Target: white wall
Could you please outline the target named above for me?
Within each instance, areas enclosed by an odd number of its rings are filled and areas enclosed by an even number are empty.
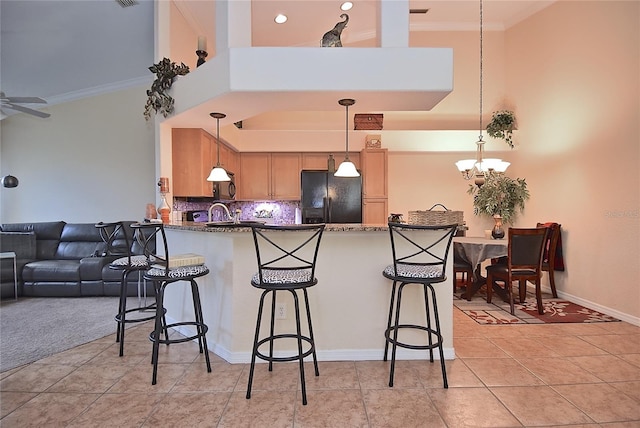
[[[47,109],[51,117],[45,120],[21,114],[12,116],[0,122],[2,139],[1,166],[2,175],[13,174],[20,180],[19,187],[11,189],[0,188],[0,223],[64,220],[68,222],[90,222],[143,219],[147,203],[156,203],[155,151],[153,133],[153,121],[146,122],[142,114],[146,100],[145,88],[135,88],[54,106]]]
[[[640,318],[640,209],[640,126],[640,2],[610,1],[605,2],[558,2],[508,31],[506,48],[508,92],[517,103],[519,151],[512,165],[514,174],[527,178],[532,196],[522,223],[533,224],[537,221],[555,221],[562,224],[567,271],[559,276],[560,291]]]

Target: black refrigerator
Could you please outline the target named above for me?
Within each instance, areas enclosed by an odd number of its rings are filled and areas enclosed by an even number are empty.
[[[301,211],[303,223],[362,223],[362,177],[337,177],[325,170],[302,170],[301,175]]]

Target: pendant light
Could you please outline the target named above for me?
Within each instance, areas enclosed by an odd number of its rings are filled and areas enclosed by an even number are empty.
[[[479,187],[483,185],[487,176],[496,173],[504,173],[510,164],[500,159],[487,159],[483,158],[484,148],[482,120],[483,108],[483,2],[480,0],[480,67],[480,78],[479,129],[479,138],[476,144],[476,159],[467,159],[456,162],[456,166],[461,173],[464,179],[469,180],[473,178],[476,185]]]
[[[349,159],[348,133],[349,129],[349,117],[348,110],[349,106],[354,105],[356,101],[353,99],[339,99],[339,104],[345,107],[346,111],[346,123],[345,127],[346,135],[345,139],[346,143],[345,158],[343,162],[339,166],[334,176],[339,177],[359,177],[360,175],[355,166]]]
[[[210,116],[216,119],[217,127],[217,132],[216,136],[217,144],[217,162],[216,166],[212,169],[210,174],[207,178],[207,181],[218,182],[231,181],[231,179],[228,175],[226,171],[220,164],[220,143],[221,145],[219,134],[219,121],[227,116],[222,113],[213,112],[215,113],[210,113]]]

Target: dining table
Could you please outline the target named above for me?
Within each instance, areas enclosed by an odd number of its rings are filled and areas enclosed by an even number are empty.
[[[470,288],[469,286],[461,296],[467,300],[470,301],[473,296],[482,286],[486,284],[486,277],[481,276],[481,265],[486,260],[507,256],[508,252],[508,239],[495,239],[483,237],[465,237],[454,237],[454,251],[457,257],[472,266],[473,270],[473,275]],[[497,287],[493,290],[505,299],[503,288]]]

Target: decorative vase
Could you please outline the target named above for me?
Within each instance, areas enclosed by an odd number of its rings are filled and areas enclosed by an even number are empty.
[[[160,214],[162,222],[166,224],[167,223],[169,223],[170,219],[170,215],[171,209],[167,202],[166,198],[166,194],[162,193],[161,203],[158,209],[158,213]]]
[[[502,218],[500,215],[495,215],[493,216],[495,224],[493,228],[491,234],[494,239],[500,239],[504,238],[505,234],[503,227]]]

